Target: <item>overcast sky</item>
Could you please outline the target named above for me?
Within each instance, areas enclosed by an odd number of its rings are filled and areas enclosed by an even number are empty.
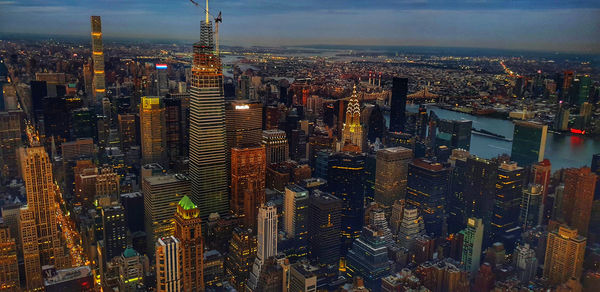
[[[220,35],[223,45],[275,45],[330,44],[369,45],[489,47],[498,48],[589,52],[600,53],[600,1],[584,0],[512,0],[294,0],[211,0],[211,13],[216,14],[222,10],[223,18]],[[88,35],[90,30],[89,15],[102,15],[104,37],[127,37],[195,41],[199,33],[199,22],[204,8],[197,8],[188,0],[19,0],[9,1],[0,0],[0,33],[33,33],[53,35]],[[195,0],[203,6],[203,0]]]

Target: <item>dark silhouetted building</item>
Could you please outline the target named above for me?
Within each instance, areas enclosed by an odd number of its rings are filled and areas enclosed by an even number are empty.
[[[405,117],[407,96],[408,88],[408,78],[394,77],[392,87],[392,95],[390,103],[391,107],[390,112],[390,124],[389,128],[390,132],[404,132],[405,123],[406,119]]]

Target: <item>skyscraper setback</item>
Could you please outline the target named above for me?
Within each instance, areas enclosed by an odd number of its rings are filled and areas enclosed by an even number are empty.
[[[105,67],[104,63],[103,46],[102,37],[101,20],[101,16],[91,16],[91,27],[92,45],[93,75],[93,94],[96,99],[100,99],[104,97],[105,91],[105,73],[104,71]]]
[[[201,216],[205,223],[210,213],[219,213],[222,217],[228,213],[228,192],[226,158],[225,111],[223,88],[223,77],[221,60],[214,48],[212,25],[207,8],[205,21],[201,25],[200,41],[194,44],[194,55],[192,69],[190,124],[190,163],[189,170],[191,182],[192,199],[199,207]]]

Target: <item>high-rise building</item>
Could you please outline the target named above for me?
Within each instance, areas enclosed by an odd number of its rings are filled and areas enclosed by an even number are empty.
[[[101,18],[100,16],[91,16],[91,25],[92,47],[93,73],[94,71],[93,80],[93,95],[99,101],[105,94],[105,74],[104,70],[105,68],[103,50]]]
[[[285,187],[283,217],[283,229],[289,238],[295,238],[307,240],[308,230],[308,211],[307,207],[309,202],[309,191],[297,185],[293,184]]]
[[[192,69],[192,74],[190,106],[190,141],[189,170],[192,187],[191,199],[199,207],[201,216],[204,222],[213,213],[217,213],[223,217],[229,212],[226,153],[225,112],[223,89],[223,77],[221,59],[215,49],[213,38],[212,23],[206,8],[206,18],[201,25],[200,41],[194,44],[194,55]]]
[[[163,99],[159,97],[142,97],[140,108],[140,128],[142,155],[142,164],[155,163],[159,163],[166,166],[166,159],[167,153],[166,142],[165,109]]]
[[[169,89],[168,68],[168,64],[155,64],[157,81],[156,79],[156,92],[157,96],[161,96],[163,97],[167,94],[169,93]]]
[[[310,198],[309,207],[309,245],[310,257],[316,259],[319,263],[328,264],[335,264],[339,263],[340,253],[341,217],[343,202],[338,198],[327,193],[323,193],[319,191],[315,191]]]
[[[236,214],[244,216],[244,225],[251,227],[256,225],[257,212],[260,205],[265,203],[265,189],[266,167],[265,147],[255,143],[256,147],[240,148],[235,147],[231,149],[231,210]]]
[[[251,270],[257,251],[257,240],[251,229],[242,229],[236,226],[233,230],[226,261],[225,262],[225,270],[226,276],[232,285],[239,291],[245,290],[248,275]]]
[[[580,235],[586,236],[588,232],[597,180],[597,175],[591,172],[591,168],[584,167],[579,169],[571,168],[565,170],[565,183],[562,201],[563,218],[568,225],[576,229]]]
[[[395,200],[404,199],[406,195],[407,180],[408,172],[408,164],[413,160],[413,154],[412,150],[402,147],[395,147],[391,148],[388,148],[377,151],[376,157],[375,192],[375,201],[388,206],[392,205]]]
[[[60,233],[58,229],[58,221],[56,217],[57,209],[54,180],[53,181],[52,166],[49,156],[43,147],[32,147],[30,148],[20,148],[18,156],[20,161],[20,172],[25,182],[28,208],[33,214],[37,231],[38,248],[40,261],[42,265],[55,265],[58,269],[66,266],[63,246],[60,240]]]
[[[450,189],[450,181],[451,169],[439,163],[433,162],[423,159],[416,159],[408,164],[408,177],[406,202],[419,210],[423,216],[427,233],[437,236],[442,236],[445,232],[445,216],[446,199],[449,195]]]
[[[513,162],[502,162],[497,171],[496,193],[494,200],[493,214],[491,218],[491,228],[485,231],[485,237],[489,239],[488,243],[503,242],[508,251],[511,252],[516,242],[520,237],[519,218],[521,208],[520,205],[523,192],[524,169]]]
[[[375,226],[370,225],[364,227],[360,238],[356,239],[353,243],[352,248],[348,251],[347,258],[347,273],[351,278],[360,277],[364,279],[366,287],[370,289],[379,289],[381,286],[381,278],[389,274],[391,267],[389,263],[387,244],[382,230]]]
[[[406,106],[408,87],[408,78],[393,77],[392,92],[390,103],[391,107],[390,113],[390,119],[389,128],[390,132],[404,132],[406,117],[405,119],[406,111]]]
[[[479,267],[482,250],[483,236],[484,228],[483,221],[479,218],[469,218],[467,221],[467,228],[460,232],[464,236],[463,243],[462,261],[465,270],[470,272],[472,275],[477,271]]]
[[[190,195],[190,182],[188,178],[180,173],[174,175],[169,175],[145,177],[142,182],[142,191],[144,199],[145,231],[147,235],[148,255],[153,254],[155,244],[159,238],[166,237],[173,235],[174,226],[173,225],[173,215],[176,211],[176,205],[184,195]]]
[[[416,237],[421,236],[425,234],[425,229],[422,215],[420,217],[417,209],[413,207],[406,206],[403,210],[403,214],[402,219],[400,225],[398,229],[398,233],[397,240],[401,246],[408,250],[412,250],[413,249]]]
[[[177,205],[177,209],[174,220],[175,224],[174,236],[180,243],[182,255],[181,264],[183,270],[181,275],[182,283],[182,291],[188,292],[193,291],[200,291],[204,290],[204,243],[202,233],[202,221],[200,217],[200,212],[198,208],[187,195],[184,195]]]
[[[277,226],[277,208],[271,205],[267,206],[262,205],[258,210],[257,239],[257,255],[248,280],[248,288],[253,291],[257,291],[258,281],[261,276],[261,273],[264,273],[263,268],[267,260],[277,254],[277,237],[278,233]]]
[[[306,264],[302,263],[297,263],[290,266],[289,272],[289,286],[288,291],[301,292],[317,292],[317,275],[312,271],[309,268]]]
[[[401,224],[403,220],[404,212],[404,210],[406,202],[405,200],[396,200],[392,206],[391,215],[389,222],[390,228],[393,235],[397,235],[400,229]]]
[[[519,122],[515,122],[513,140],[511,154],[511,159],[522,166],[528,166],[536,162],[540,162],[544,159],[544,155],[547,135],[548,126],[534,122],[520,121]]]
[[[25,207],[20,209],[19,226],[19,236],[21,240],[21,245],[23,256],[24,268],[26,284],[25,288],[29,291],[43,290],[42,272],[41,268],[40,253],[38,241],[38,235],[34,213],[31,208]]]
[[[17,244],[14,236],[10,234],[10,228],[6,225],[0,222],[0,291],[18,291],[20,287],[19,274],[19,268],[17,258]]]
[[[336,153],[330,156],[329,161],[327,174],[328,190],[331,194],[341,199],[344,203],[342,209],[342,237],[345,243],[342,248],[343,253],[350,247],[352,240],[359,237],[364,221],[364,196],[365,190],[363,178],[366,160],[366,156],[362,154],[340,153]]]
[[[471,129],[473,125],[473,121],[462,121],[442,120],[437,121],[437,132],[435,140],[435,145],[438,146],[444,145],[451,149],[463,149],[469,151],[471,147]]]
[[[535,254],[535,251],[531,248],[529,244],[525,243],[525,244],[517,246],[515,249],[513,262],[517,271],[518,276],[521,283],[527,283],[535,278],[538,266],[538,261]]]
[[[17,166],[18,161],[16,155],[18,147],[20,147],[22,143],[21,138],[21,134],[24,129],[24,117],[22,111],[10,111],[8,112],[0,112],[0,176],[4,179],[17,176],[18,167]]]
[[[172,236],[159,238],[156,244],[156,260],[155,264],[156,270],[156,291],[167,292],[176,292],[183,291],[182,275],[183,271],[182,260],[183,262],[181,244],[179,240]]]
[[[103,229],[103,237],[105,252],[104,250],[105,261],[109,261],[114,257],[118,256],[124,251],[127,246],[127,226],[125,216],[125,210],[120,204],[107,207],[103,207],[101,212]]]
[[[523,230],[537,226],[542,224],[543,212],[543,201],[542,194],[543,186],[536,184],[530,184],[527,188],[522,191],[522,196],[520,206],[520,213],[519,220]]]
[[[237,100],[233,101],[229,101],[226,105],[225,112],[227,148],[251,146],[260,144],[262,139],[262,104],[258,102],[252,102],[245,100]]]
[[[265,147],[266,151],[266,158],[267,164],[283,162],[289,159],[289,145],[287,140],[285,131],[274,129],[276,130],[267,130],[263,131],[262,138],[262,143]]]
[[[576,229],[571,228],[564,226],[560,226],[557,230],[550,232],[548,235],[545,255],[543,276],[547,278],[551,284],[556,285],[566,282],[569,278],[573,277],[577,279],[581,278],[585,250],[587,239],[579,234]]]
[[[591,163],[591,171],[597,174],[598,175],[600,175],[600,153],[598,153],[593,155]]]
[[[137,138],[137,130],[136,116],[133,114],[118,114],[118,128],[120,136],[121,150],[125,152],[129,150],[133,146],[138,145]]]
[[[166,142],[165,142],[168,161],[170,166],[174,165],[177,160],[182,153],[182,148],[181,144],[183,143],[182,122],[182,99],[174,96],[170,96],[163,99],[165,107],[164,115],[165,117],[165,132]]]
[[[114,258],[112,262],[117,269],[118,285],[119,291],[134,291],[139,286],[143,286],[144,278],[148,276],[148,268],[149,266],[148,259],[145,255],[141,255],[130,247],[127,247],[120,257]]]
[[[496,185],[498,177],[498,162],[481,158],[475,156],[471,156],[466,159],[465,173],[464,171],[465,183],[463,193],[463,199],[465,203],[463,208],[465,211],[464,215],[465,219],[473,217],[482,219],[484,229],[487,234],[491,234],[490,229],[492,217],[494,213],[494,206],[496,194]],[[484,248],[490,245],[494,242],[489,242],[490,237],[484,237]]]
[[[360,105],[356,91],[356,85],[354,85],[353,92],[350,98],[346,111],[346,117],[345,122],[342,129],[342,138],[341,142],[343,146],[343,149],[347,149],[350,151],[358,152],[362,152],[364,145],[366,141],[365,138],[366,138],[363,134],[363,127],[360,122]]]

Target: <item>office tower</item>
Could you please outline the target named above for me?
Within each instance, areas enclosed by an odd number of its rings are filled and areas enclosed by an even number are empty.
[[[545,256],[543,276],[547,278],[551,284],[556,285],[566,282],[569,278],[573,277],[577,279],[581,278],[585,250],[587,239],[579,234],[576,229],[565,226],[559,226],[558,230],[554,230],[548,234]]]
[[[534,122],[518,121],[520,122],[515,122],[513,140],[511,154],[511,159],[522,166],[528,166],[537,162],[541,162],[544,158],[544,154],[547,135],[548,126]]]
[[[519,220],[523,230],[526,230],[542,224],[543,212],[543,197],[542,193],[543,187],[540,185],[534,184],[530,184],[527,188],[522,191],[522,196],[520,206],[520,215]]]
[[[167,292],[174,292],[183,291],[182,275],[184,267],[182,265],[183,258],[180,241],[176,238],[170,235],[169,237],[159,238],[156,244],[156,260],[155,264],[156,270],[156,291]]]
[[[532,168],[533,176],[533,183],[541,186],[541,192],[544,204],[546,202],[546,198],[548,194],[548,190],[550,182],[550,178],[552,173],[551,162],[547,159],[545,159],[539,163],[533,164]]]
[[[93,96],[97,99],[95,100],[100,100],[105,94],[105,74],[104,70],[105,68],[103,50],[101,20],[101,16],[91,16],[91,25],[92,47],[92,51],[93,69],[94,73],[93,78]]]
[[[307,240],[308,230],[308,211],[307,207],[309,202],[309,191],[297,185],[292,184],[285,187],[283,216],[283,229],[289,238],[297,238],[301,240]]]
[[[301,292],[317,292],[317,275],[313,271],[309,270],[309,268],[306,264],[302,263],[297,263],[290,266],[289,272],[289,286],[288,291]]]
[[[109,203],[113,201],[117,201],[116,197],[119,193],[120,183],[120,176],[111,168],[98,168],[92,167],[83,169],[81,172],[75,175],[75,194],[78,202],[87,206],[91,206],[94,203],[102,205],[104,201]]]
[[[11,235],[9,227],[1,222],[0,223],[0,291],[17,291],[20,287],[19,274],[19,270],[17,258],[17,246],[15,238]]]
[[[425,228],[422,216],[419,216],[418,209],[412,207],[406,206],[403,211],[402,220],[398,229],[398,243],[403,247],[408,250],[413,250],[414,244],[416,237],[421,236],[425,234]]]
[[[216,285],[220,285],[224,278],[224,257],[219,251],[215,250],[210,250],[205,252],[203,262],[204,264],[203,275],[205,287],[212,287]]]
[[[129,150],[133,146],[138,145],[137,138],[137,130],[136,116],[133,114],[118,114],[118,127],[120,136],[121,150],[125,152]]]
[[[103,207],[101,212],[103,229],[103,237],[105,252],[104,251],[105,261],[109,261],[114,257],[118,256],[124,251],[127,246],[127,226],[125,218],[125,211],[123,207],[119,205],[115,205],[107,207]]]
[[[163,99],[156,97],[146,97],[141,98],[140,113],[140,129],[142,156],[142,164],[155,163],[159,163],[166,166],[167,153],[166,142],[165,111]]]
[[[95,113],[91,110],[87,108],[79,108],[71,112],[71,124],[72,132],[71,136],[73,139],[82,138],[93,138],[97,139],[97,134],[96,123],[95,119],[96,117]]]
[[[380,106],[376,104],[377,105],[369,105],[365,108],[361,114],[362,123],[365,127],[366,136],[369,143],[375,143],[376,139],[382,140],[384,136],[386,126],[385,119]]]
[[[230,283],[239,291],[245,290],[246,282],[257,252],[257,241],[251,229],[242,229],[238,227],[234,227],[232,234],[232,237],[230,241],[229,250],[225,263],[225,271],[227,279],[229,279]]]
[[[569,125],[570,109],[566,108],[562,103],[559,106],[558,111],[553,122],[553,126],[554,130],[563,131],[568,131],[569,129]]]
[[[382,231],[375,226],[370,225],[363,227],[361,236],[354,241],[352,247],[348,252],[347,257],[347,273],[352,277],[362,277],[365,282],[365,286],[370,289],[378,289],[381,285],[381,278],[388,275],[391,267],[388,261],[388,254],[386,241]]]
[[[80,291],[93,291],[94,287],[94,279],[92,275],[92,268],[88,265],[71,268],[58,270],[52,266],[46,267],[43,272],[45,276],[44,281],[44,288],[46,292]]]
[[[226,154],[225,115],[223,89],[223,78],[221,60],[214,48],[212,25],[207,9],[206,19],[201,25],[200,41],[194,44],[194,56],[192,68],[190,123],[190,154],[189,171],[192,184],[192,192],[191,199],[199,208],[202,219],[206,220],[211,213],[219,213],[223,218],[229,211]]]
[[[592,87],[592,81],[589,75],[581,75],[573,79],[572,85],[569,91],[570,99],[570,103],[574,105],[581,105],[588,101],[590,90],[591,85]]]
[[[173,225],[173,215],[176,211],[176,205],[184,195],[190,195],[190,182],[188,178],[181,174],[170,175],[145,177],[142,182],[142,191],[144,199],[145,231],[147,235],[148,252],[149,256],[153,254],[154,243],[161,237],[167,237],[173,235],[174,226]]]
[[[404,199],[406,195],[408,168],[408,164],[413,158],[413,154],[411,150],[403,147],[395,147],[391,148],[388,148],[377,151],[375,189],[375,201],[388,206],[392,205],[395,200]]]
[[[182,257],[181,265],[183,270],[181,278],[183,283],[182,291],[200,291],[204,290],[204,242],[202,234],[202,220],[200,217],[200,212],[198,208],[186,194],[178,203],[174,221],[175,228],[173,237],[177,238],[181,245]]]
[[[145,255],[141,255],[131,248],[127,247],[120,257],[113,258],[114,265],[117,269],[118,285],[119,291],[134,291],[139,285],[143,285],[144,279],[148,274],[147,270],[149,266],[148,259]]]
[[[491,218],[491,228],[485,232],[485,237],[489,239],[488,243],[503,242],[509,252],[512,252],[515,243],[520,237],[519,219],[524,177],[524,169],[513,162],[502,162],[497,171],[498,178],[496,184],[496,192],[494,200],[493,214]]]
[[[20,209],[19,226],[19,236],[21,240],[21,245],[23,256],[26,285],[26,289],[30,291],[40,290],[43,289],[42,273],[41,269],[40,252],[38,241],[38,235],[35,216],[32,208],[26,207]]]
[[[538,261],[536,257],[535,252],[530,246],[530,245],[526,243],[518,246],[515,249],[513,262],[516,269],[519,280],[523,283],[528,283],[535,278],[538,264]]]
[[[277,208],[274,206],[263,206],[258,209],[257,244],[257,255],[248,280],[248,288],[254,291],[257,291],[258,281],[261,275],[265,273],[264,268],[267,260],[277,254],[277,237],[278,233],[277,228]]]
[[[61,211],[56,209],[55,196],[55,188],[52,172],[52,165],[47,153],[43,147],[32,147],[30,148],[20,148],[18,156],[20,161],[20,171],[25,183],[28,208],[33,214],[37,231],[37,236],[40,261],[42,265],[54,265],[58,268],[64,267],[64,251],[60,239],[58,227],[58,221],[56,217],[56,213]]]
[[[225,117],[227,145],[228,148],[248,146],[260,144],[262,139],[262,104],[258,102],[251,102],[247,100],[238,100],[228,102],[225,107]]]
[[[166,64],[155,64],[157,81],[156,82],[156,91],[157,96],[161,96],[163,97],[167,94],[169,93],[169,89],[168,70],[168,65]]]
[[[343,203],[339,198],[329,194],[320,192],[316,192],[310,197],[309,204],[309,245],[310,257],[316,260],[320,263],[327,264],[336,264],[339,262],[340,252],[341,216]]]
[[[127,224],[127,229],[132,233],[144,230],[144,208],[140,208],[144,203],[143,196],[141,192],[134,192],[130,193],[124,193],[120,195],[120,201],[124,209],[125,213],[125,220]]]
[[[585,167],[578,169],[572,168],[565,170],[565,183],[562,201],[563,218],[569,226],[577,229],[578,233],[584,236],[588,235],[588,231],[597,180],[597,175],[591,172],[591,168]]]
[[[17,159],[16,155],[18,147],[20,147],[22,143],[21,138],[21,134],[24,129],[24,116],[23,111],[18,111],[0,112],[0,177],[5,178],[14,177],[18,175]]]
[[[231,210],[236,214],[244,217],[244,225],[251,227],[256,225],[257,212],[260,205],[265,203],[265,188],[266,166],[265,147],[257,144],[255,147],[247,148],[238,148],[236,147],[231,149]]]
[[[95,156],[96,152],[93,139],[91,138],[81,138],[74,141],[63,143],[60,145],[63,158],[66,161],[72,161],[82,157],[91,158]]]
[[[451,169],[446,167],[439,163],[432,162],[424,159],[414,159],[408,166],[408,173],[406,202],[419,210],[423,216],[426,230],[428,234],[434,234],[436,237],[445,235],[446,228],[445,225],[445,216],[446,199],[449,195],[450,189],[450,181]]]
[[[166,141],[165,143],[169,165],[174,165],[177,160],[182,153],[181,150],[182,136],[182,99],[170,96],[163,99],[165,107],[164,115],[165,117],[165,133]]]
[[[452,149],[463,149],[469,151],[470,147],[472,125],[472,121],[468,120],[439,120],[437,123],[436,146],[444,145]]]
[[[366,155],[346,153],[336,153],[330,156],[327,174],[328,188],[329,192],[340,199],[344,202],[342,210],[342,236],[345,243],[341,250],[344,252],[349,248],[353,239],[359,237],[364,221],[364,184],[363,180],[366,157]]]
[[[394,240],[392,236],[391,230],[389,227],[384,209],[379,206],[379,205],[375,203],[371,203],[371,205],[367,208],[365,218],[365,224],[374,226],[378,228],[382,233],[385,241],[387,245],[394,243]]]
[[[467,228],[459,232],[464,236],[463,243],[462,261],[465,270],[469,272],[473,275],[479,267],[482,250],[483,237],[484,227],[482,219],[478,218],[468,218],[467,223]]]
[[[287,272],[284,276],[284,268],[278,263],[278,259],[274,258],[270,258],[265,261],[261,270],[261,273],[257,281],[256,289],[253,291],[284,291],[284,279],[287,279]],[[285,287],[287,288],[287,283]]]
[[[491,222],[494,211],[494,206],[496,194],[496,185],[498,177],[498,163],[494,161],[481,158],[475,156],[471,156],[466,159],[466,163],[464,175],[465,183],[463,191],[463,199],[466,205],[462,208],[465,210],[464,216],[467,218],[473,217],[482,219],[484,228],[488,235],[491,234]],[[489,241],[490,237],[484,237],[484,246],[486,247],[494,243]]]
[[[416,268],[415,273],[420,280],[423,286],[431,291],[469,291],[469,285],[470,285],[467,273],[461,270],[452,262],[444,260],[445,261],[439,261],[435,263],[431,262],[427,262],[423,263]]]
[[[390,115],[389,132],[404,132],[405,128],[405,124],[406,118],[405,119],[406,106],[408,87],[408,78],[393,77],[392,86],[392,93],[390,103],[391,110],[390,111]]]
[[[267,164],[283,162],[289,159],[289,145],[287,140],[285,131],[274,129],[276,130],[267,130],[263,131],[262,138],[262,143],[265,147],[266,151],[266,158]]]
[[[403,220],[404,210],[406,201],[404,200],[396,200],[392,206],[392,208],[390,220],[390,227],[392,234],[397,235],[400,229],[401,224]]]
[[[356,85],[354,85],[353,92],[350,98],[346,111],[346,115],[345,122],[342,129],[342,138],[341,142],[343,146],[343,149],[347,149],[347,150],[361,153],[364,147],[363,127],[360,122],[360,103],[359,103],[356,91]]]

